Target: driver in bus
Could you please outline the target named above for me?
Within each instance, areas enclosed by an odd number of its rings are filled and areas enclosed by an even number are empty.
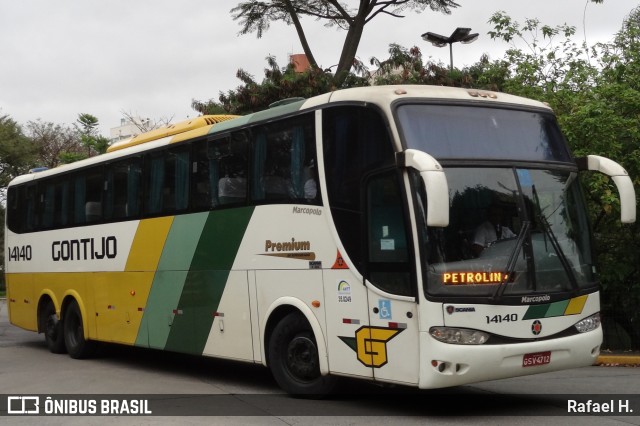
[[[503,211],[501,207],[495,204],[491,204],[488,210],[487,220],[480,224],[475,230],[472,248],[473,253],[478,258],[484,249],[496,241],[503,239],[512,238],[517,236],[507,227],[502,225],[503,215]]]

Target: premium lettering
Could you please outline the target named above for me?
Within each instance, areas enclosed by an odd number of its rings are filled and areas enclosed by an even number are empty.
[[[307,251],[311,249],[311,243],[308,241],[296,241],[295,238],[291,238],[291,241],[281,242],[273,242],[270,240],[265,240],[265,252],[271,252],[278,251],[276,252],[289,251]]]
[[[97,238],[87,238],[72,240],[53,241],[52,246],[52,261],[58,261],[95,260],[110,259],[117,257],[117,240],[115,236]]]

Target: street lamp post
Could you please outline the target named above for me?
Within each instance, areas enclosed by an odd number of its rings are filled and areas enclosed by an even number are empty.
[[[463,28],[459,27],[448,37],[446,37],[435,33],[429,32],[422,34],[422,39],[429,42],[436,47],[443,47],[448,44],[450,48],[450,70],[453,70],[453,60],[452,47],[453,43],[459,42],[463,44],[468,44],[473,42],[478,39],[479,33],[470,34],[471,30],[470,28]]]

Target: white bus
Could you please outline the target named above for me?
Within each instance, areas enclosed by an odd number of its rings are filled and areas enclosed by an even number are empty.
[[[427,86],[385,86],[343,90],[289,103],[243,117],[205,116],[113,145],[108,154],[13,179],[8,189],[5,253],[10,319],[16,326],[44,333],[49,350],[76,358],[89,357],[99,341],[259,363],[269,367],[279,385],[291,394],[323,394],[330,390],[339,375],[422,388],[443,387],[589,365],[596,361],[602,340],[599,293],[586,208],[577,178],[579,170],[595,170],[611,176],[619,190],[623,223],[635,221],[635,194],[630,178],[621,166],[603,157],[573,158],[550,109],[542,103],[495,92]]]

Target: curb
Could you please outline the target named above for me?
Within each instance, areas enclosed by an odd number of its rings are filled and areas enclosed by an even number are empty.
[[[640,355],[602,355],[598,357],[597,362],[593,365],[631,365],[640,366]]]

